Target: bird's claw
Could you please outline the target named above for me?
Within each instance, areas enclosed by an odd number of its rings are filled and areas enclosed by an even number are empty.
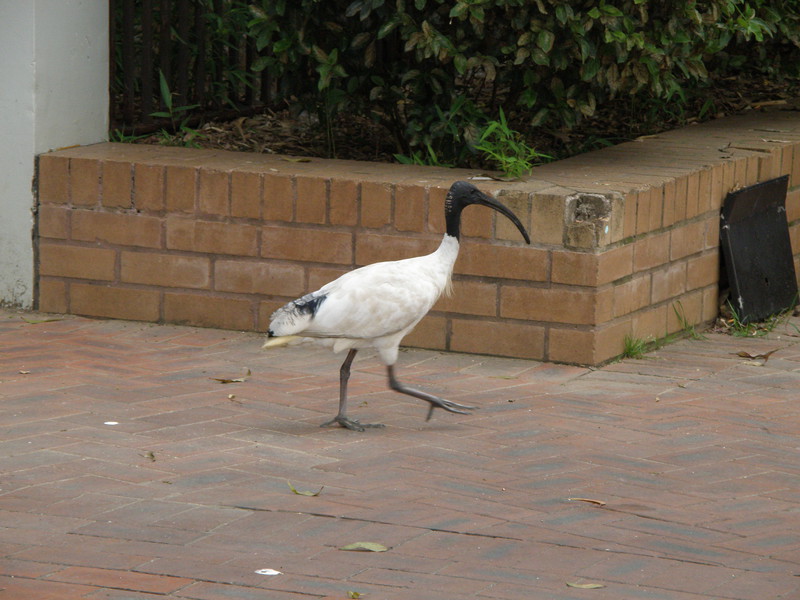
[[[426,419],[428,422],[431,418],[435,408],[441,408],[449,412],[461,414],[470,414],[470,410],[475,410],[477,407],[465,405],[451,401],[439,398],[435,399],[429,399],[427,400],[430,404],[428,413]]]
[[[345,416],[338,415],[332,419],[321,424],[320,427],[327,427],[336,424],[348,429],[356,431],[363,431],[367,428],[382,428],[386,426],[380,423],[370,424],[363,424],[356,419],[351,419]]]

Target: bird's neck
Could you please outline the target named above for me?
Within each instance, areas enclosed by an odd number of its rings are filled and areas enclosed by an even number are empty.
[[[455,202],[449,197],[446,201],[445,212],[446,234],[458,240],[460,239],[460,230],[461,214],[464,207],[461,203]]]

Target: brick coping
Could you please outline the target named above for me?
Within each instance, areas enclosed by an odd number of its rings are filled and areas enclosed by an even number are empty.
[[[323,159],[298,161],[286,156],[105,143],[61,150],[40,156],[38,167],[37,246],[37,307],[42,310],[106,317],[263,331],[274,308],[359,265],[421,254],[434,249],[443,234],[443,196],[453,180],[474,177],[475,171]],[[654,340],[679,331],[683,323],[701,324],[716,316],[719,272],[718,212],[723,198],[730,190],[787,173],[791,177],[787,211],[795,259],[800,248],[800,125],[797,113],[776,111],[729,118],[668,132],[541,166],[523,182],[477,181],[514,210],[531,233],[532,246],[525,246],[513,225],[485,210],[465,211],[462,250],[454,273],[455,296],[441,300],[405,342],[411,346],[582,364],[601,364],[621,354],[626,336]]]

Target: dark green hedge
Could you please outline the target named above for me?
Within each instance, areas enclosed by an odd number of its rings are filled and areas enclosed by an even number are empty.
[[[350,112],[373,116],[393,132],[399,152],[409,155],[418,153],[432,161],[466,164],[472,159],[471,145],[487,122],[497,119],[502,107],[522,130],[529,127],[569,128],[594,113],[598,106],[624,94],[680,102],[684,93],[713,76],[724,76],[742,69],[759,70],[774,77],[798,75],[800,36],[800,3],[795,0],[602,0],[598,2],[558,0],[357,0],[347,3],[324,0],[264,0],[251,7],[250,31],[260,55],[254,67],[282,77],[298,106],[319,112],[324,125],[337,113]]]

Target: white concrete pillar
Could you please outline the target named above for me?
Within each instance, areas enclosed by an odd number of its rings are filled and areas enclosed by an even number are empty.
[[[109,21],[107,0],[0,0],[0,304],[30,308],[33,302],[34,276],[33,228],[35,203],[33,181],[36,155],[60,147],[98,142],[107,138],[108,124]]]

